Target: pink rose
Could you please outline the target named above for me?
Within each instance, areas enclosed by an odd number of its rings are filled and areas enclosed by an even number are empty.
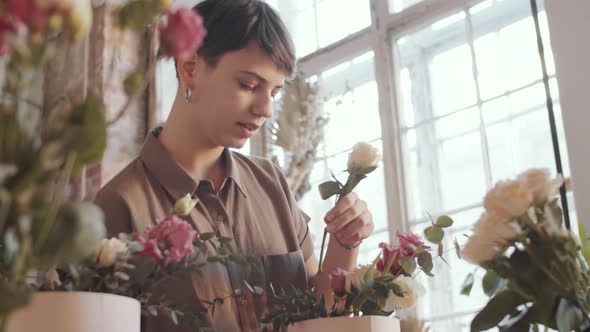
[[[198,234],[189,223],[175,216],[172,216],[154,225],[145,229],[143,235],[137,238],[141,244],[148,243],[149,249],[144,248],[143,254],[154,257],[159,263],[164,256],[163,266],[167,266],[171,262],[178,262],[188,255],[193,254],[193,242]],[[156,244],[157,249],[160,251],[160,256],[152,247],[152,242]]]
[[[46,20],[46,15],[44,11],[35,3],[35,0],[6,0],[8,10],[12,16],[16,19],[21,21],[31,28],[34,31],[38,31],[42,30],[45,26]]]
[[[164,54],[168,57],[181,58],[186,58],[192,56],[199,48],[206,34],[206,31],[202,24],[202,19],[194,10],[187,8],[180,8],[174,12],[170,12],[165,15],[159,26],[160,40]]]
[[[158,246],[157,240],[155,239],[148,239],[142,235],[137,238],[136,241],[143,245],[144,250],[140,252],[136,255],[145,256],[151,256],[155,261],[159,263],[162,261],[163,257],[161,252]]]
[[[412,255],[412,252],[399,246],[394,246],[384,243],[380,243],[379,247],[383,250],[383,258],[378,261],[376,268],[378,271],[383,272],[389,261],[393,259],[393,263],[391,267],[389,272],[394,275],[398,275],[401,270],[401,266],[399,263],[399,257],[407,257]]]
[[[416,248],[421,248],[425,250],[430,249],[430,247],[425,245],[420,236],[411,232],[407,233],[401,233],[397,230],[396,234],[398,237],[400,242],[400,246],[406,250],[410,250],[413,256],[416,252]]]
[[[345,289],[345,277],[347,273],[344,269],[340,268],[336,268],[336,269],[332,271],[329,275],[329,278],[331,283],[331,287],[334,291],[335,293],[340,294],[338,293],[343,293]]]

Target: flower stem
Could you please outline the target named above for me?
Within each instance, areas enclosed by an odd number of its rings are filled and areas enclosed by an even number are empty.
[[[324,230],[323,238],[322,239],[321,248],[319,260],[319,273],[322,273],[323,269],[322,266],[323,266],[324,248],[326,239],[328,232],[326,227]]]

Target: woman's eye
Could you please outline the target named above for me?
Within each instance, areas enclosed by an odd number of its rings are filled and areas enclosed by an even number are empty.
[[[245,83],[240,82],[240,86],[244,89],[251,91],[253,91],[255,88],[255,86],[249,85]]]

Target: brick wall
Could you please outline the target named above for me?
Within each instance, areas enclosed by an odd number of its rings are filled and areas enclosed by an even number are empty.
[[[123,33],[113,28],[110,23],[110,5],[104,4],[94,9],[94,18],[93,27],[90,37],[90,47],[89,72],[90,84],[104,96],[104,101],[107,107],[107,120],[113,120],[127,102],[127,98],[122,89],[122,82],[129,71],[139,66],[145,66],[148,55],[148,34],[137,34]],[[85,197],[93,197],[97,190],[109,180],[138,155],[148,129],[147,125],[149,117],[147,98],[147,92],[136,98],[121,118],[108,128],[108,144],[102,162],[86,167],[84,189]]]

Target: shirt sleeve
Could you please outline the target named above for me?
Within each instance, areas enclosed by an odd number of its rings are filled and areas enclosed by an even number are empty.
[[[103,210],[105,218],[105,226],[107,230],[107,237],[117,237],[119,233],[129,233],[133,231],[132,226],[132,220],[129,207],[125,200],[120,194],[115,191],[105,190],[103,189],[98,192],[94,200],[95,203]]]

